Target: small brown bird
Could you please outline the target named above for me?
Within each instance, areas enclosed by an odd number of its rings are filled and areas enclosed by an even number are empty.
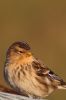
[[[30,50],[31,50],[29,45],[27,43],[23,42],[16,42],[12,44],[9,48],[6,55],[6,59],[4,69],[4,75],[5,79],[16,92],[17,90],[17,92],[26,96],[30,96],[34,98],[44,98],[53,92],[54,90],[59,89],[66,89],[66,82],[64,82],[62,78],[61,78],[52,71],[45,65],[39,60],[33,56]]]

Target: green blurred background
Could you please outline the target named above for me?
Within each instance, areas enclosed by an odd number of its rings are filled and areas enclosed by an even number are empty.
[[[21,40],[19,41],[22,41],[23,40],[28,42],[32,48],[32,51],[35,55],[36,56],[44,61],[45,65],[46,64],[53,70],[61,76],[65,81],[66,79],[66,1],[64,0],[63,1],[57,0],[21,0],[0,0],[0,75],[0,84],[2,84],[6,86],[8,86],[4,80],[3,75],[3,68],[5,59],[5,55],[8,47],[15,41]],[[57,99],[63,100],[61,99],[66,100],[66,90],[60,90],[55,92],[47,98],[50,100],[59,100]]]

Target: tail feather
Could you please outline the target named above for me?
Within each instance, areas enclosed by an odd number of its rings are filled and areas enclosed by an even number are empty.
[[[58,89],[66,89],[66,85],[62,86],[58,86]]]
[[[62,84],[58,85],[58,89],[66,89],[66,82],[62,81],[60,83]]]
[[[60,89],[66,89],[66,82],[64,82],[64,80],[52,71],[50,69],[49,75],[51,79],[53,79],[54,82],[56,82],[57,88]]]

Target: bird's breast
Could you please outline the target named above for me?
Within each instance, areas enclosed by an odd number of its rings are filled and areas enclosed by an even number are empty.
[[[18,63],[12,63],[8,66],[5,67],[5,73],[7,73],[8,77],[8,81],[11,86],[15,88],[15,90],[19,90],[18,89],[22,92],[23,90],[27,92],[29,94],[38,96],[43,97],[47,96],[48,94],[48,88],[46,84],[45,85],[43,80],[40,76],[36,76],[38,75],[36,74],[34,69],[33,68],[31,59],[28,59],[28,61],[24,59],[25,60],[18,61]]]

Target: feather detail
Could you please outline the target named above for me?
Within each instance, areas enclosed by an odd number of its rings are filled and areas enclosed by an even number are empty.
[[[37,61],[33,61],[32,63],[34,70],[35,68],[36,74],[42,78],[48,77],[46,78],[47,80],[50,79],[48,80],[52,83],[50,84],[54,84],[52,85],[56,87],[59,89],[66,89],[66,82],[62,81],[64,80],[52,71],[45,65],[41,63],[38,62],[38,59]],[[46,80],[47,84],[48,84],[48,81],[47,82]]]

